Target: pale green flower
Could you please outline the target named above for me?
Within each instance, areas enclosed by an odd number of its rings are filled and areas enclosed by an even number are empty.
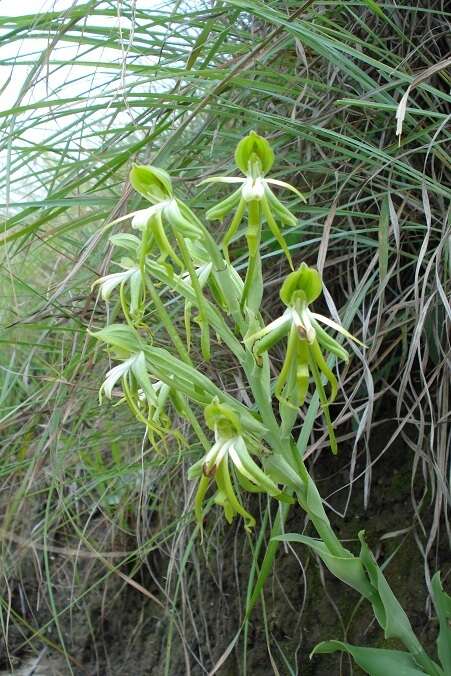
[[[251,529],[255,524],[255,518],[246,510],[237,496],[230,473],[231,465],[235,468],[237,478],[242,487],[252,492],[265,492],[274,497],[282,499],[283,495],[277,485],[264,472],[255,461],[249,451],[245,433],[238,415],[228,406],[214,400],[205,408],[205,419],[208,427],[214,431],[215,442],[206,455],[191,467],[188,475],[190,479],[200,478],[195,500],[195,512],[198,522],[202,524],[203,514],[203,503],[211,481],[215,481],[217,490],[214,498],[215,502],[223,507],[227,521],[231,522],[238,513],[244,518],[246,529]]]
[[[248,344],[252,344],[254,354],[257,358],[283,338],[288,337],[284,362],[276,382],[274,392],[277,398],[295,408],[303,405],[309,386],[311,377],[318,392],[328,428],[332,451],[337,452],[335,437],[330,419],[328,407],[336,398],[338,386],[337,379],[324,358],[322,348],[346,362],[349,357],[348,352],[321,327],[322,323],[334,329],[346,337],[362,345],[359,341],[340,325],[329,318],[312,311],[309,306],[322,292],[322,281],[318,272],[302,263],[299,269],[289,275],[281,287],[280,296],[287,308],[281,316],[262,329],[247,338]],[[325,376],[330,388],[330,394],[327,398],[320,375]]]
[[[208,211],[207,218],[213,220],[221,220],[234,209],[236,210],[222,243],[225,255],[228,260],[228,246],[236,233],[246,210],[249,210],[249,221],[246,235],[248,242],[250,259],[256,255],[260,242],[262,221],[265,220],[272,234],[286,255],[292,268],[291,257],[285,240],[276,221],[293,226],[297,225],[297,218],[277,199],[270,186],[275,186],[285,188],[295,193],[301,199],[305,201],[304,196],[295,188],[289,184],[279,180],[267,178],[266,174],[272,166],[274,159],[274,154],[268,142],[253,131],[238,144],[235,155],[236,163],[246,177],[217,176],[205,179],[201,184],[215,183],[240,184],[239,188],[231,195]]]
[[[149,405],[156,406],[158,405],[156,394],[147,371],[144,352],[140,351],[109,370],[101,387],[99,393],[100,401],[103,393],[108,399],[112,399],[113,388],[119,380],[122,380],[123,388],[127,392],[135,385],[141,389],[147,399]]]

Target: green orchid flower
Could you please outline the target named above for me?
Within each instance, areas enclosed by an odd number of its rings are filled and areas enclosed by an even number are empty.
[[[181,269],[185,269],[186,265],[176,252],[171,243],[168,234],[172,233],[180,246],[180,238],[193,239],[200,239],[203,235],[195,220],[187,217],[185,206],[174,195],[170,176],[165,170],[156,167],[141,165],[135,165],[130,172],[130,181],[134,189],[152,203],[150,207],[134,212],[132,220],[132,227],[145,232],[149,240],[149,246],[156,242],[162,261],[168,257]]]
[[[132,227],[143,231],[143,239],[145,243],[143,249],[145,257],[156,247],[160,252],[159,261],[163,262],[168,258],[183,272],[187,271],[194,291],[199,312],[198,322],[201,330],[201,342],[202,354],[206,360],[210,360],[210,350],[209,327],[202,287],[196,272],[190,249],[189,242],[201,240],[204,234],[201,225],[192,214],[187,206],[174,196],[170,175],[162,169],[153,166],[135,165],[130,172],[130,181],[133,187],[146,199],[153,205],[146,209],[134,213],[132,220]],[[178,254],[170,241],[170,234],[174,240],[178,249]]]
[[[110,298],[112,293],[119,286],[121,300],[124,313],[129,314],[134,319],[142,317],[143,305],[145,298],[145,285],[143,281],[142,271],[137,263],[127,258],[123,258],[118,265],[122,268],[122,271],[103,276],[94,282],[91,288],[99,286],[102,299],[107,302]],[[125,301],[125,285],[129,284],[130,301],[129,306]]]
[[[214,432],[215,442],[206,455],[191,467],[188,474],[189,479],[200,478],[195,498],[195,513],[197,521],[201,524],[203,519],[203,502],[212,480],[216,483],[217,490],[214,499],[215,503],[223,507],[226,518],[229,524],[238,513],[245,519],[245,528],[250,531],[255,525],[255,518],[244,508],[235,491],[230,471],[230,464],[234,466],[237,478],[242,487],[252,492],[264,492],[283,501],[284,496],[276,484],[263,471],[254,460],[249,450],[250,438],[244,430],[239,416],[231,407],[220,403],[216,398],[205,408],[204,415],[207,426]]]
[[[150,405],[154,407],[158,405],[156,394],[147,371],[144,351],[133,354],[111,369],[107,373],[104,381],[99,391],[99,399],[102,400],[103,393],[108,399],[112,399],[113,388],[119,380],[121,380],[124,394],[126,395],[136,391],[136,398],[138,398],[138,387],[141,393],[141,401],[144,396]]]
[[[327,426],[333,453],[337,453],[337,446],[329,411],[329,406],[336,398],[338,386],[336,377],[328,365],[323,353],[324,350],[347,362],[350,354],[322,328],[321,323],[326,325],[359,344],[364,345],[340,325],[329,318],[312,311],[309,307],[322,293],[322,281],[319,272],[303,263],[298,270],[288,275],[281,288],[280,297],[287,308],[281,316],[247,339],[248,343],[253,345],[253,353],[257,359],[283,338],[288,337],[285,359],[275,385],[275,396],[282,402],[296,408],[304,404],[311,378],[318,393]],[[321,376],[324,376],[331,389],[327,398]]]
[[[268,142],[253,131],[240,141],[235,151],[235,163],[246,177],[217,176],[205,179],[201,184],[219,183],[240,184],[239,188],[228,197],[208,211],[206,215],[209,220],[223,220],[232,210],[236,210],[222,242],[222,246],[226,260],[229,261],[228,248],[242,221],[246,211],[248,216],[248,226],[246,232],[246,237],[249,253],[249,262],[244,291],[242,305],[246,299],[250,286],[253,282],[258,260],[261,237],[262,223],[266,222],[273,236],[285,254],[292,269],[293,267],[290,252],[277,221],[294,227],[297,223],[297,219],[276,197],[270,186],[282,187],[292,191],[305,203],[305,198],[296,188],[282,181],[265,177],[274,163],[274,154]]]

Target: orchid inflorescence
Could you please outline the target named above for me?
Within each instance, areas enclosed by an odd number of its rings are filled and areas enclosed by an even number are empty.
[[[245,520],[245,527],[250,530],[255,524],[255,519],[243,506],[235,492],[230,472],[230,464],[234,466],[238,482],[246,490],[252,492],[263,492],[279,499],[284,499],[283,493],[276,484],[256,463],[250,452],[251,444],[258,450],[260,443],[244,431],[239,415],[229,406],[221,404],[216,397],[203,411],[207,427],[214,432],[215,442],[205,455],[191,467],[188,475],[190,479],[200,478],[195,500],[195,511],[198,521],[202,523],[203,513],[203,502],[211,481],[215,481],[217,488],[214,499],[215,503],[222,506],[227,520],[230,524],[236,514],[240,514]]]
[[[337,448],[328,406],[337,394],[337,381],[325,354],[347,361],[347,351],[322,328],[323,324],[352,339],[345,329],[330,319],[311,310],[310,306],[322,292],[322,282],[319,272],[303,263],[288,275],[281,287],[280,296],[286,308],[281,316],[264,327],[255,303],[258,272],[261,268],[259,253],[262,227],[265,223],[294,269],[289,249],[278,224],[296,226],[297,218],[273,193],[273,186],[289,189],[302,199],[301,193],[287,183],[267,177],[274,163],[274,153],[266,140],[252,132],[237,145],[234,161],[245,177],[223,176],[209,178],[201,183],[238,183],[239,187],[233,194],[206,212],[207,219],[223,219],[234,210],[226,235],[218,246],[203,224],[185,203],[175,196],[170,175],[159,167],[136,165],[130,171],[130,183],[150,205],[129,215],[135,233],[121,233],[110,236],[111,242],[128,253],[120,262],[121,270],[97,279],[103,300],[108,301],[117,287],[127,326],[151,337],[152,332],[145,322],[150,308],[166,331],[177,353],[177,360],[164,350],[173,372],[162,371],[149,355],[149,350],[136,333],[125,351],[114,349],[122,361],[108,372],[100,392],[111,398],[115,386],[120,380],[125,399],[137,417],[147,424],[151,442],[156,429],[167,429],[169,418],[165,410],[170,404],[179,417],[187,419],[205,449],[205,454],[190,470],[189,477],[199,481],[195,502],[196,519],[202,522],[202,505],[212,482],[217,486],[213,501],[221,505],[229,522],[238,513],[249,529],[255,521],[239,499],[239,489],[251,492],[262,491],[280,500],[286,499],[281,483],[293,485],[293,466],[280,474],[281,462],[266,462],[264,448],[270,456],[277,425],[271,405],[272,390],[280,405],[279,412],[282,423],[290,429],[294,422],[286,407],[296,410],[303,405],[312,384],[318,393],[334,454]],[[243,366],[258,407],[255,411],[245,407],[247,424],[243,423],[243,405],[221,391],[199,372],[192,363],[192,311],[197,312],[195,319],[200,328],[202,355],[207,361],[211,355],[210,331],[233,352]],[[229,246],[248,214],[245,233],[248,246],[249,262],[244,283],[230,261]],[[183,299],[184,340],[161,296],[160,289],[177,295]],[[275,381],[270,384],[268,350],[285,337],[287,342],[284,362]],[[206,427],[214,432],[215,440],[212,446],[191,405],[203,408]],[[116,326],[97,333],[98,337],[108,342],[110,330],[123,341],[127,327],[120,332]],[[330,392],[327,397],[323,378],[329,386]],[[237,325],[230,330],[231,317]]]
[[[188,478],[197,481],[193,509],[199,532],[213,503],[221,506],[229,524],[238,514],[249,531],[257,522],[245,505],[240,492],[265,494],[281,503],[272,531],[271,548],[267,549],[246,611],[247,615],[260,594],[280,541],[299,542],[313,549],[333,574],[367,598],[386,637],[398,639],[407,650],[383,650],[387,673],[410,673],[444,676],[451,667],[445,642],[451,643],[451,598],[444,593],[437,575],[431,580],[440,624],[438,653],[444,669],[428,657],[360,532],[361,550],[358,557],[344,547],[333,531],[318,490],[305,465],[303,455],[319,404],[323,411],[332,452],[338,452],[329,406],[337,396],[338,382],[333,370],[334,358],[347,362],[350,355],[322,326],[363,345],[340,324],[311,308],[324,289],[320,272],[303,262],[295,271],[289,249],[281,230],[281,225],[297,226],[297,218],[273,193],[272,186],[287,188],[303,199],[295,187],[267,176],[274,162],[274,153],[266,140],[252,132],[238,143],[234,161],[245,177],[223,176],[206,179],[203,183],[240,184],[234,193],[206,212],[207,219],[224,219],[234,212],[223,240],[219,245],[190,208],[174,195],[171,179],[165,169],[135,165],[130,172],[130,184],[151,205],[116,220],[130,219],[135,233],[112,234],[110,243],[127,251],[119,263],[121,270],[97,279],[101,297],[106,303],[117,289],[125,323],[109,325],[93,334],[108,346],[118,363],[109,370],[99,394],[111,399],[120,382],[119,402],[125,400],[138,420],[144,424],[151,447],[158,450],[177,439],[180,448],[186,447],[186,440],[171,419],[172,414],[190,428],[197,441],[190,450],[203,449],[201,456],[190,468]],[[260,243],[265,222],[292,269],[281,285],[280,298],[286,310],[265,327],[260,313],[263,289]],[[240,395],[236,397],[205,374],[205,362],[211,359],[211,332],[233,355],[240,370]],[[317,652],[348,650],[363,667],[377,666],[370,674],[380,674],[380,651],[331,640],[316,647]],[[282,532],[294,496],[305,511],[321,539]],[[243,223],[248,249],[248,267],[243,281],[230,259],[229,244],[241,235]],[[282,367],[273,378],[269,352],[277,343],[287,340]],[[294,439],[296,419],[309,394],[309,415],[305,416],[299,438]],[[199,327],[202,359],[193,353],[192,312]],[[179,303],[184,303],[183,331],[177,321]],[[162,329],[166,332],[166,344],[153,344]],[[278,415],[272,400],[278,400]]]

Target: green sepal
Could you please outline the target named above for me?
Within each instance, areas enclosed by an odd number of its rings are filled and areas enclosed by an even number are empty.
[[[325,331],[315,319],[311,319],[312,325],[315,331],[318,342],[325,350],[333,354],[338,358],[346,362],[349,360],[349,353],[333,338]]]
[[[297,219],[291,212],[275,195],[267,184],[265,191],[265,196],[268,201],[271,208],[279,218],[283,222],[292,227],[295,227],[297,224]]]
[[[287,336],[290,330],[292,322],[292,317],[287,315],[286,320],[277,327],[264,335],[260,338],[256,337],[253,347],[253,352],[255,356],[259,356],[270,349],[274,345],[282,339]],[[253,338],[250,335],[250,340]]]
[[[308,266],[303,262],[298,270],[293,272],[288,275],[282,285],[280,292],[280,297],[283,303],[288,306],[293,305],[297,296],[302,293],[308,305],[318,298],[322,291],[322,281],[319,272],[315,269]]]
[[[134,165],[129,173],[130,182],[134,189],[153,204],[155,204],[172,198],[173,191],[169,174],[163,169],[148,165]]]
[[[267,174],[274,162],[274,153],[268,141],[252,130],[249,135],[243,138],[238,144],[235,153],[235,162],[237,166],[244,174],[248,174],[249,170],[249,165],[254,163],[255,159],[259,163],[263,175]]]

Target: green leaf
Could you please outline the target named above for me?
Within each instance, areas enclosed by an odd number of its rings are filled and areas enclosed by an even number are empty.
[[[362,647],[356,646],[337,640],[323,641],[315,647],[310,655],[330,653],[338,651],[344,651],[351,655],[358,665],[371,676],[423,676],[427,673],[418,669],[412,657],[407,653],[402,651]]]
[[[376,593],[373,598],[372,605],[378,621],[384,630],[385,638],[397,638],[403,642],[413,654],[424,652],[414,633],[409,620],[405,612],[396,598],[387,581],[366,543],[364,539],[364,531],[360,531],[358,535],[361,543],[360,559],[367,572],[372,585]]]
[[[389,238],[389,214],[388,195],[386,195],[383,200],[382,204],[378,230],[379,252],[379,269],[380,285],[385,284],[385,278],[387,274],[388,266]]]
[[[325,544],[320,540],[294,533],[288,533],[275,538],[280,541],[298,542],[307,545],[317,553],[331,572],[336,577],[352,587],[365,597],[368,598],[372,595],[372,589],[360,559],[351,555],[339,557],[331,554]]]
[[[432,577],[432,593],[434,605],[436,610],[439,622],[439,633],[437,639],[437,643],[438,655],[446,675],[451,674],[451,597],[443,589],[439,571]]]

